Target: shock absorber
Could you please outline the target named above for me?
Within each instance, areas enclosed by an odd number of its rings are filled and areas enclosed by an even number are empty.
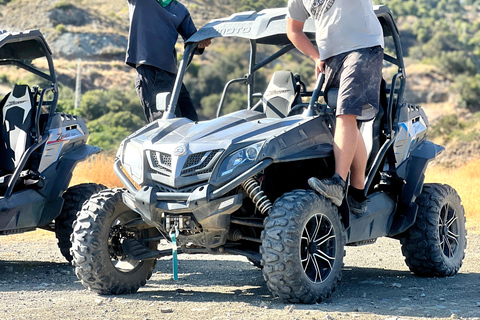
[[[259,211],[263,214],[268,214],[268,212],[272,206],[271,202],[261,189],[259,182],[256,179],[252,177],[243,182],[242,186],[246,192],[252,200],[252,201],[256,206]]]

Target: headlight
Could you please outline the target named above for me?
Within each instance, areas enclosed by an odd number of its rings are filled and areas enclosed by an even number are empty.
[[[128,142],[124,150],[123,159],[123,165],[125,169],[130,175],[133,180],[139,184],[143,183],[143,156],[141,147],[132,142]]]
[[[244,165],[252,163],[256,160],[265,141],[262,141],[251,145],[241,149],[233,153],[224,159],[220,167],[219,173],[219,177],[223,177],[232,173],[234,169],[241,165]]]

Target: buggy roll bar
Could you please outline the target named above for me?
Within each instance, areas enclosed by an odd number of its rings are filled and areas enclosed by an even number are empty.
[[[232,80],[225,86],[217,112],[218,117],[224,101],[227,88],[233,83],[244,81],[247,85],[248,109],[252,109],[254,95],[252,91],[255,80],[254,73],[261,68],[294,48],[293,44],[289,41],[286,32],[286,8],[276,8],[274,9],[267,9],[260,12],[246,12],[238,13],[226,18],[212,20],[199,30],[187,40],[183,58],[179,65],[179,69],[169,104],[163,115],[163,119],[175,118],[175,111],[183,78],[186,70],[200,41],[211,38],[226,37],[238,37],[250,40],[250,59],[248,73],[242,78]],[[381,24],[385,35],[393,38],[395,50],[394,56],[384,52],[384,60],[398,66],[398,74],[392,83],[391,94],[396,94],[396,99],[389,99],[388,111],[392,111],[390,115],[385,133],[391,136],[394,130],[393,125],[396,109],[394,105],[403,103],[403,95],[405,87],[405,69],[403,59],[403,54],[398,30],[388,7],[383,5],[374,7],[375,13]],[[276,52],[256,64],[257,44],[277,45],[284,46]],[[315,27],[312,19],[308,19],[305,23],[304,30],[311,41],[315,42]],[[312,108],[321,93],[322,81],[317,81],[315,88],[319,91],[314,94],[313,101],[307,110]],[[398,80],[400,82],[399,89],[395,88]],[[324,78],[319,76],[317,80]]]
[[[198,43],[188,43],[185,48],[183,57],[179,64],[178,71],[174,86],[172,90],[170,101],[165,111],[162,116],[162,119],[171,119],[175,118],[175,111],[177,106],[177,102],[179,97],[183,79],[187,69],[189,65],[198,46]]]

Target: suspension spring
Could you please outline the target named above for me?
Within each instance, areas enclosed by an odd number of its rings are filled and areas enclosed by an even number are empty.
[[[243,182],[242,186],[246,192],[252,200],[252,201],[256,206],[259,211],[263,214],[268,214],[268,212],[272,206],[271,202],[261,189],[259,182],[256,179],[252,177]]]

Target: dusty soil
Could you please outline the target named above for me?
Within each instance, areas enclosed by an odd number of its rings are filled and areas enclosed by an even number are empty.
[[[66,263],[60,254],[53,234],[39,231],[29,234],[0,237],[0,319],[243,319],[386,319],[390,320],[415,319],[480,319],[480,234],[470,234],[464,264],[458,275],[447,278],[421,278],[411,275],[403,261],[398,241],[384,238],[378,240],[375,244],[362,247],[348,247],[341,285],[327,302],[314,305],[297,305],[285,304],[272,297],[265,285],[261,271],[249,263],[244,257],[235,256],[179,255],[179,281],[173,281],[171,273],[171,261],[166,258],[159,261],[152,277],[138,293],[124,296],[100,296],[84,289],[75,276],[73,267]]]

